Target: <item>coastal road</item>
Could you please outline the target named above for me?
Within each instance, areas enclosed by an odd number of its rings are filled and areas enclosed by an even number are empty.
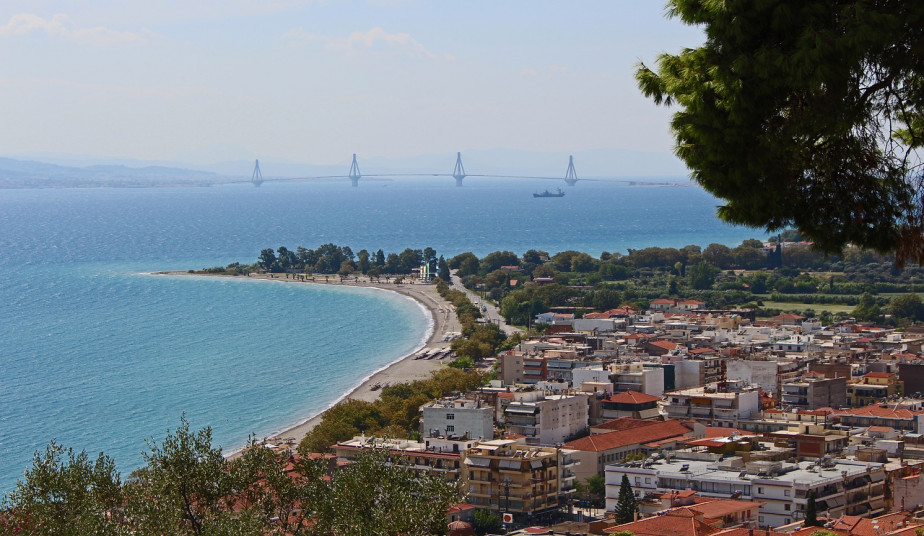
[[[483,299],[475,293],[464,287],[455,270],[451,271],[451,279],[453,284],[453,288],[463,291],[472,303],[479,307],[485,309],[482,313],[482,317],[486,320],[496,324],[509,336],[515,333],[522,333],[522,330],[514,326],[508,325],[505,320],[500,314],[498,308],[488,301]]]

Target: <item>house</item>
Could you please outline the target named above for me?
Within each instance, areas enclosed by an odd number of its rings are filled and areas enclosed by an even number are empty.
[[[565,447],[574,451],[573,457],[580,462],[575,471],[577,478],[582,481],[591,476],[603,475],[605,465],[623,460],[628,456],[647,456],[649,453],[672,447],[687,440],[702,437],[705,428],[695,426],[691,423],[682,423],[678,421],[650,421],[622,418],[606,423],[617,429],[600,433],[593,433],[589,436],[568,442]]]
[[[610,395],[601,400],[601,418],[608,420],[624,417],[628,417],[636,419],[648,419],[660,417],[658,406],[661,397],[630,390]]]
[[[847,387],[847,405],[857,407],[873,404],[890,396],[902,394],[903,390],[902,382],[898,380],[896,374],[891,372],[868,372],[860,378],[858,382],[851,383]]]
[[[924,415],[924,410],[913,410],[896,403],[891,404],[872,404],[865,407],[835,411],[835,416],[839,418],[843,425],[862,427],[877,426],[885,426],[908,432],[921,432],[917,428],[917,416]]]

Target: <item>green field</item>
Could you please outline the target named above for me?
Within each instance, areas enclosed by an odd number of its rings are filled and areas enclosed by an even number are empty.
[[[785,311],[795,311],[800,312],[810,308],[817,313],[827,311],[833,314],[840,312],[850,313],[854,310],[856,306],[839,304],[808,304],[793,302],[782,302],[763,300],[763,308],[768,309],[779,309]]]

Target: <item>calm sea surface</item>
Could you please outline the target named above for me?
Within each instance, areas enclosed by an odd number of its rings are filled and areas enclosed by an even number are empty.
[[[211,426],[215,443],[228,450],[240,447],[249,434],[265,437],[320,412],[371,373],[419,346],[429,326],[427,315],[412,301],[381,291],[225,279],[146,275],[153,270],[181,270],[255,261],[261,249],[281,246],[314,248],[328,242],[390,253],[432,247],[447,258],[468,250],[481,256],[494,250],[583,250],[597,257],[603,250],[625,253],[628,247],[739,244],[744,238],[765,236],[759,231],[725,225],[714,217],[716,199],[694,187],[635,187],[585,182],[567,190],[564,198],[534,199],[531,194],[549,187],[548,181],[493,182],[469,178],[461,189],[452,180],[365,182],[358,188],[332,183],[266,183],[260,188],[240,185],[211,188],[0,190],[0,495],[11,490],[36,452],[54,438],[62,445],[112,456],[125,474],[141,464],[146,439],[160,440],[186,416],[194,429]]]

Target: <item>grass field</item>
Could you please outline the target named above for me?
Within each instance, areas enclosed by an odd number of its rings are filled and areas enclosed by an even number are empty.
[[[763,300],[763,308],[779,309],[785,311],[803,311],[807,309],[811,309],[818,313],[825,311],[832,313],[844,312],[851,313],[855,308],[855,306],[839,304],[807,304],[792,302],[780,302]]]

